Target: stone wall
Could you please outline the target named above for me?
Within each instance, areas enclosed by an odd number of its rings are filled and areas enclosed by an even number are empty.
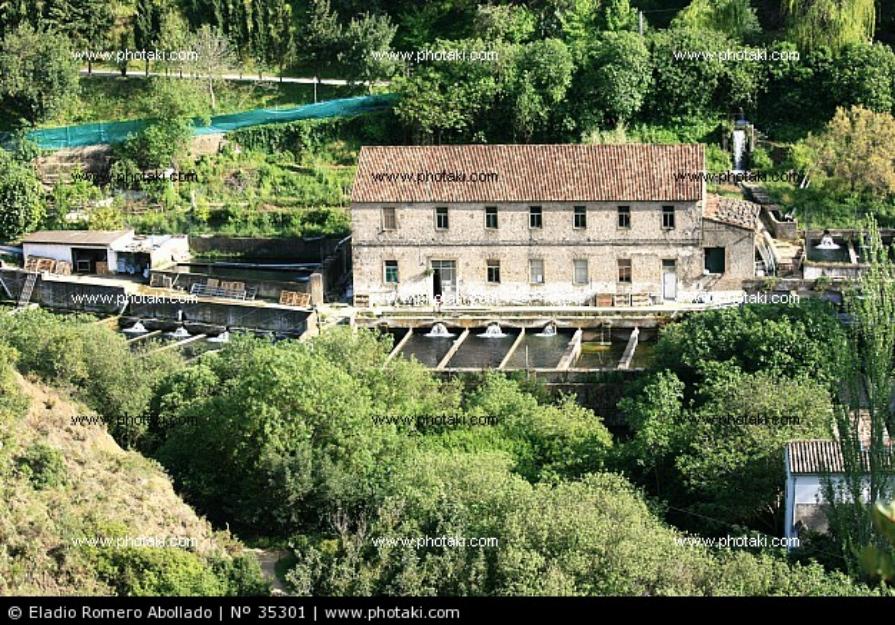
[[[679,300],[694,294],[703,269],[703,251],[699,248],[701,216],[697,203],[676,203],[675,229],[662,228],[662,203],[586,203],[587,227],[574,228],[574,207],[579,203],[542,203],[542,229],[529,228],[529,204],[498,204],[498,229],[485,228],[485,205],[458,204],[448,206],[449,229],[439,231],[435,226],[436,204],[395,204],[397,229],[382,230],[382,205],[356,204],[352,208],[354,293],[369,295],[372,304],[388,304],[397,299],[432,297],[434,280],[429,269],[431,260],[455,260],[457,267],[457,298],[480,304],[586,304],[598,293],[634,293],[661,296],[662,260],[676,261]],[[397,260],[400,282],[396,286],[384,284],[384,260]],[[545,284],[531,285],[529,260],[544,260]],[[618,259],[631,259],[632,284],[618,283]],[[486,281],[488,260],[500,261],[501,284],[490,284]],[[588,261],[588,276],[584,284],[574,284],[574,260]],[[630,228],[618,228],[617,206],[630,206]]]
[[[242,281],[246,287],[256,289],[256,298],[279,302],[282,290],[305,293],[309,292],[309,284],[305,282],[283,281],[259,281],[239,280],[198,273],[191,273],[161,270],[153,270],[152,273],[169,277],[173,282],[173,287],[189,293],[194,284],[206,285],[209,278],[215,278],[221,281]]]
[[[186,324],[201,324],[234,330],[239,329],[261,330],[298,336],[305,332],[312,313],[306,310],[282,307],[234,303],[212,302],[202,302],[189,304],[169,303],[132,303],[128,309],[128,314],[134,318],[173,321],[180,319]]]
[[[432,300],[434,279],[428,268],[432,259],[453,260],[457,262],[457,303],[472,305],[528,304],[587,305],[597,293],[661,295],[662,259],[676,260],[678,277],[684,284],[679,285],[679,298],[684,300],[702,277],[703,257],[701,248],[693,246],[650,246],[608,245],[585,246],[562,245],[462,247],[458,246],[392,247],[354,246],[354,293],[370,294],[371,302],[390,305],[400,298],[405,304],[415,299]],[[399,284],[384,285],[384,260],[397,260],[399,272]],[[529,263],[531,259],[541,259],[544,265],[544,284],[530,284]],[[633,284],[617,283],[619,258],[631,259]],[[580,285],[573,282],[574,263],[575,259],[587,259],[589,281]],[[501,284],[489,284],[486,279],[486,267],[489,260],[499,260]]]
[[[221,254],[240,255],[262,259],[279,260],[290,262],[320,262],[333,253],[340,239],[323,237],[312,239],[282,238],[233,237],[221,235],[191,235],[189,239],[190,250],[196,255],[211,254]]]
[[[82,283],[50,280],[38,277],[30,301],[50,308],[74,311],[107,314],[115,313],[121,308],[126,296],[125,288]],[[17,300],[28,276],[27,272],[12,270],[0,270],[0,278],[13,295],[13,301]],[[7,297],[5,291],[0,287],[0,300]]]
[[[755,231],[724,224],[710,220],[704,220],[702,232],[703,236],[702,243],[702,248],[725,247],[725,272],[711,285],[715,288],[742,288],[742,281],[755,278]]]

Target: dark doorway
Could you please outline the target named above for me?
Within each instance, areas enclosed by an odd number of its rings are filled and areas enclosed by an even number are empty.
[[[73,266],[72,268],[75,273],[89,273],[87,274],[97,273],[97,263],[100,263],[100,267],[108,271],[107,260],[107,250],[103,249],[87,248],[76,248],[72,247],[72,254]]]
[[[433,297],[440,297],[442,294],[441,273],[440,269],[435,268],[437,269],[433,269]]]

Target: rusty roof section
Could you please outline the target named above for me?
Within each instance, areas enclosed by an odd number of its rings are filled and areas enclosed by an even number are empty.
[[[703,212],[703,218],[751,230],[757,225],[761,207],[760,205],[746,200],[721,196],[714,194],[708,194],[706,200]]]
[[[793,441],[787,444],[788,471],[795,474],[845,473],[845,463],[839,445],[836,441],[828,439]],[[861,462],[865,471],[869,471],[870,463],[870,456],[868,451],[861,451]],[[888,462],[891,466],[895,456],[895,449],[888,447]]]
[[[562,145],[454,145],[432,146],[366,146],[361,148],[351,199],[356,203],[441,202],[474,203],[500,202],[643,201],[700,201],[703,197],[704,147],[699,144],[673,145],[628,144],[624,145]],[[497,174],[490,180],[461,182],[417,179],[418,174],[434,176],[442,172],[469,174]]]

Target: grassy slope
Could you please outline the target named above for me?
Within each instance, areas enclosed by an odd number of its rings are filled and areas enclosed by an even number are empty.
[[[72,538],[111,535],[138,537],[182,536],[196,538],[196,553],[203,558],[221,556],[239,551],[241,546],[223,533],[216,532],[177,496],[168,477],[158,465],[136,453],[123,451],[101,425],[72,425],[70,417],[88,412],[42,384],[31,382],[15,374],[22,391],[32,401],[27,414],[10,425],[11,448],[3,449],[14,457],[37,441],[62,452],[67,482],[61,487],[35,490],[28,479],[14,472],[7,477],[7,499],[0,512],[0,595],[35,595],[110,594],[110,588],[97,577],[85,548],[74,544]]]

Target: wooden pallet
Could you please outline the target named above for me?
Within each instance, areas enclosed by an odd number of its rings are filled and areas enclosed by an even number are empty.
[[[612,307],[614,303],[613,300],[613,295],[608,293],[599,293],[594,296],[594,305],[598,307]]]
[[[279,304],[300,307],[308,307],[310,304],[310,293],[297,292],[284,290],[280,294]]]
[[[369,295],[365,294],[354,294],[354,306],[360,308],[366,308],[370,306],[370,302]]]
[[[239,292],[240,291],[246,291],[245,283],[237,281],[221,281],[219,288],[223,290]]]

